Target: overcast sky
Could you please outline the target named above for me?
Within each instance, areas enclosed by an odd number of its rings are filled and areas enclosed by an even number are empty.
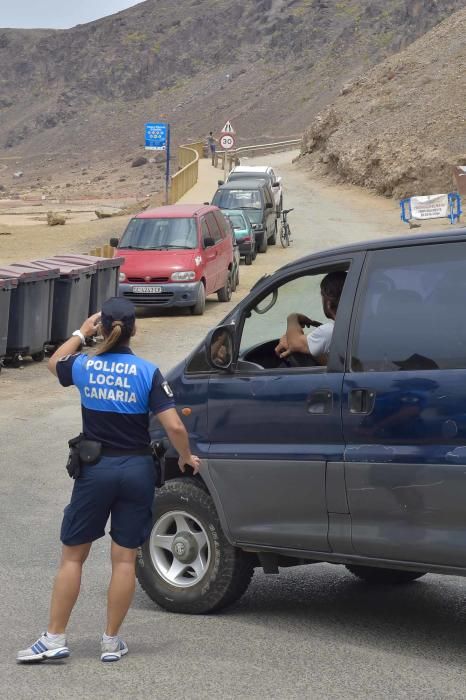
[[[67,28],[94,20],[122,10],[137,4],[142,0],[0,0],[0,27],[31,28]]]

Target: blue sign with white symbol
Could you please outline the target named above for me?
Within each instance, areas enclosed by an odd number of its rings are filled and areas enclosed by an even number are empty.
[[[164,123],[147,123],[145,126],[145,150],[153,150],[164,151],[167,149],[168,133],[168,124]]]

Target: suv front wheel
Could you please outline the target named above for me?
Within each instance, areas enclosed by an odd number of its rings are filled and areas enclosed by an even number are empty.
[[[155,495],[153,510],[153,528],[148,539],[139,551],[136,570],[138,581],[152,600],[168,611],[189,614],[201,614],[217,611],[233,603],[246,591],[253,574],[254,561],[252,557],[229,544],[223,532],[212,498],[195,479],[183,478],[167,482]]]

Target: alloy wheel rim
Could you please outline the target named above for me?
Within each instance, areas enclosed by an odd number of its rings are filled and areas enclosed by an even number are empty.
[[[157,520],[153,527],[149,541],[150,557],[155,569],[162,579],[171,585],[180,588],[189,588],[200,582],[206,574],[211,560],[211,552],[210,543],[205,529],[198,519],[184,511],[176,511],[167,512]]]

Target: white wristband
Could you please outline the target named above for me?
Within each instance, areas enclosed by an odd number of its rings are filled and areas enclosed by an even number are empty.
[[[81,341],[81,344],[84,345],[85,343],[85,337],[81,331],[82,330],[77,330],[72,333],[72,337],[79,337]]]

